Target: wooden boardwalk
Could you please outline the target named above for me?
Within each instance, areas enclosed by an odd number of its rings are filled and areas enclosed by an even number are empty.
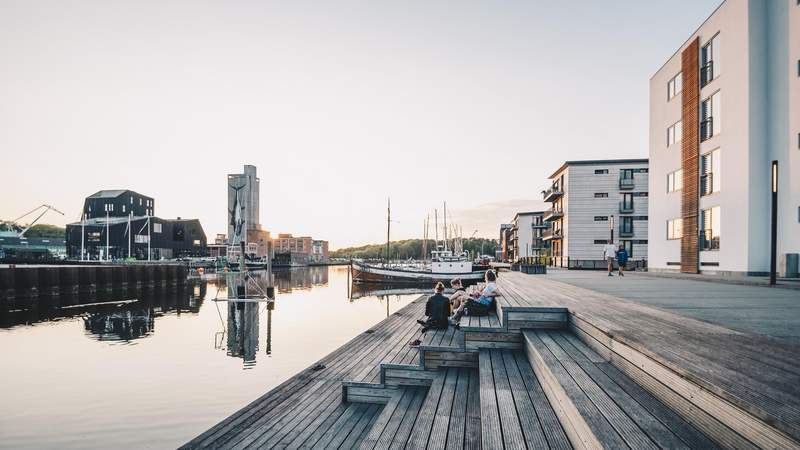
[[[423,296],[186,444],[183,448],[243,449],[248,448],[428,448],[590,449],[601,448],[773,448],[800,449],[799,426],[800,353],[795,345],[750,335],[539,276],[507,272],[500,275],[497,310],[486,317],[464,317],[460,329],[429,330],[418,349],[406,345],[420,334],[416,320],[424,314]]]

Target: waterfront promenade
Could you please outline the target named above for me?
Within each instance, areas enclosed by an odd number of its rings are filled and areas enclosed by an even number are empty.
[[[462,328],[430,333],[418,350],[405,345],[415,335],[424,304],[420,298],[188,443],[185,448],[713,448],[800,448],[800,347],[793,342],[739,331],[672,311],[643,304],[650,278],[631,276],[624,279],[607,278],[591,290],[577,285],[591,282],[598,274],[555,273],[545,276],[503,272],[498,283],[503,296],[498,301],[496,315],[462,320]],[[692,297],[705,302],[711,283],[700,283],[699,291],[667,279],[655,281],[650,291],[659,293],[664,304],[672,287],[677,302],[685,307]],[[717,292],[714,304],[723,309],[725,293]],[[628,289],[618,289],[610,282],[629,283]],[[633,301],[607,293],[626,293]]]

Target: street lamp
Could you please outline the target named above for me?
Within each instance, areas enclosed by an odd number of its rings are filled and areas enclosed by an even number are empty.
[[[770,258],[770,278],[769,285],[776,285],[776,270],[777,248],[777,217],[778,195],[778,161],[773,159],[771,166],[771,236],[770,249],[771,253]]]
[[[614,239],[614,215],[612,214],[609,219],[610,229],[610,235],[611,243],[613,243]]]

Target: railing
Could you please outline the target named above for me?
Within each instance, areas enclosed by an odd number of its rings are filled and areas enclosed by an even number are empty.
[[[619,181],[619,188],[622,189],[633,189],[635,184],[633,178],[620,178]]]
[[[700,122],[700,140],[705,141],[713,136],[713,117],[709,117]]]
[[[713,193],[713,173],[708,173],[700,175],[700,191],[701,195],[708,195]]]
[[[548,202],[562,195],[563,195],[563,191],[557,186],[552,186],[551,188],[546,190],[542,192],[543,196],[543,201]]]
[[[713,61],[708,61],[706,64],[700,67],[700,73],[701,87],[704,87],[714,79]]]
[[[563,212],[559,209],[553,208],[546,210],[543,215],[543,220],[547,221],[552,219],[561,217],[563,216]]]
[[[550,229],[543,231],[542,238],[543,240],[560,239],[562,238],[562,235],[561,230],[557,230]]]
[[[619,212],[622,213],[632,213],[634,210],[634,205],[632,202],[628,202],[622,201],[623,202],[619,202]]]
[[[620,228],[619,232],[619,236],[622,237],[630,237],[634,235],[634,233],[633,228],[628,229],[622,228]]]

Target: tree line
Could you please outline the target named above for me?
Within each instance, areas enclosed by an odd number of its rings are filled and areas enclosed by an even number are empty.
[[[384,258],[386,254],[386,243],[381,244],[371,244],[355,247],[343,248],[330,252],[330,257],[335,258],[374,259]],[[408,239],[406,240],[390,241],[389,248],[390,259],[423,259],[423,239]],[[499,242],[495,239],[475,238],[463,239],[463,248],[467,251],[474,257],[480,254],[494,255]],[[435,246],[435,240],[428,240],[427,246],[428,256]],[[442,240],[439,245],[443,245]]]

